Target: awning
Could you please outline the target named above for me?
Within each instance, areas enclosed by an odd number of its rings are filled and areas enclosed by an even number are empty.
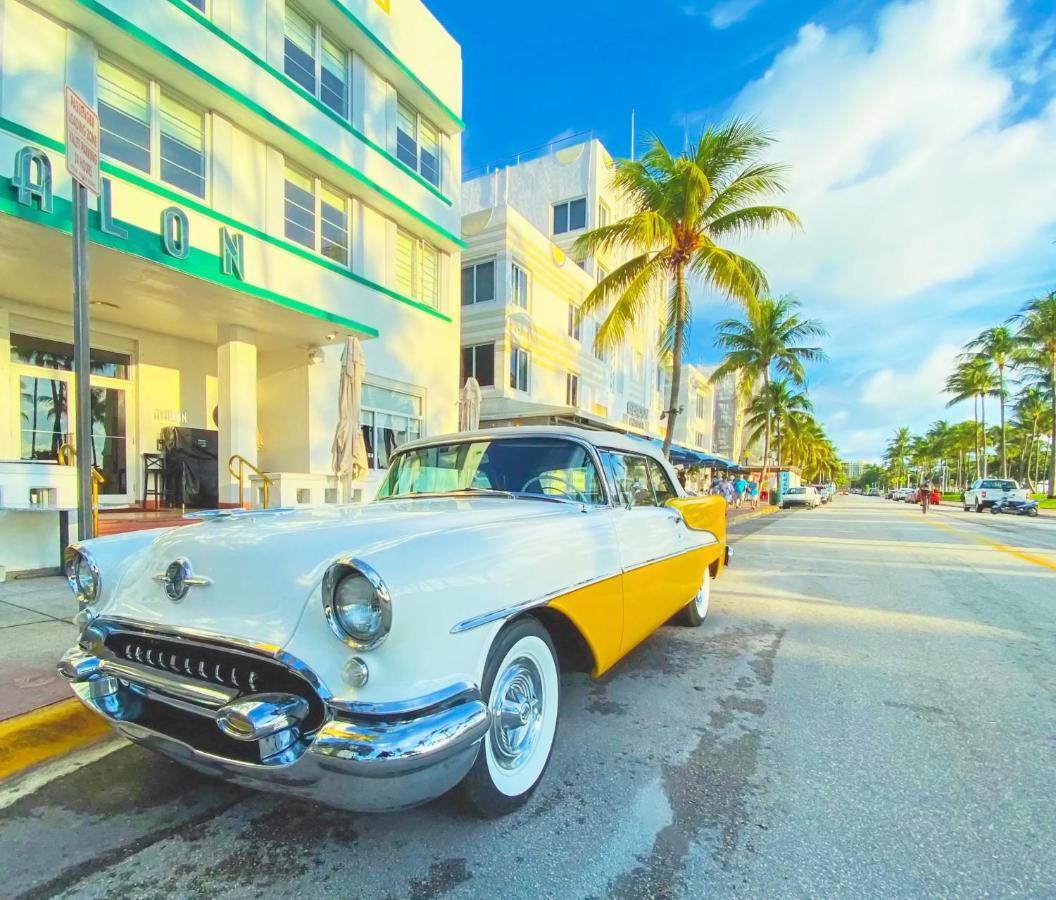
[[[670,461],[677,465],[696,467],[722,468],[726,469],[736,468],[736,463],[717,456],[675,444],[671,444]],[[663,441],[657,438],[634,434],[630,434],[630,436],[662,447]]]

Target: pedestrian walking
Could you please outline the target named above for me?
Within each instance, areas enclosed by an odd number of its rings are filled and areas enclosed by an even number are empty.
[[[922,514],[927,514],[931,500],[931,492],[932,490],[930,482],[924,482],[919,485],[919,501],[922,508]]]
[[[738,474],[737,478],[733,481],[734,497],[734,504],[736,508],[740,508],[743,503],[748,483],[742,475]]]
[[[749,503],[753,510],[758,508],[760,496],[760,486],[752,477],[748,482],[748,487],[747,487]]]

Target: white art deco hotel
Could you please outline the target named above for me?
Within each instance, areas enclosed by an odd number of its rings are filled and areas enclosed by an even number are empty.
[[[271,505],[337,501],[330,454],[336,422],[341,348],[347,335],[360,338],[366,359],[362,422],[372,470],[384,469],[390,451],[411,437],[457,428],[461,195],[461,49],[417,0],[0,0],[0,565],[12,571],[54,564],[55,525],[40,507],[72,505],[74,470],[56,464],[65,444],[89,453],[102,474],[100,506],[130,506],[156,491],[211,494],[219,504],[238,502],[238,486],[226,463],[235,454],[273,479]],[[64,161],[64,87],[67,82],[97,108],[101,123],[103,192],[89,214],[93,429],[90,442],[74,433],[71,294],[71,191]],[[174,487],[150,474],[163,432],[174,450],[206,458]]]

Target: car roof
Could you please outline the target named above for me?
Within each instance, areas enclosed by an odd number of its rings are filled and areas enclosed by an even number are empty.
[[[543,425],[526,425],[490,428],[473,431],[453,433],[418,439],[399,446],[398,450],[468,440],[493,440],[507,438],[542,437],[565,438],[582,441],[604,449],[610,449],[650,456],[669,467],[668,461],[663,455],[661,447],[648,438],[608,431],[569,426]]]

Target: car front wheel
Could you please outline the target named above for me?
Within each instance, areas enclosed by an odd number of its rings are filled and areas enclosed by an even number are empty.
[[[535,618],[527,617],[512,623],[499,633],[490,651],[484,672],[482,694],[486,698],[491,716],[491,727],[482,742],[477,760],[460,787],[463,798],[472,810],[483,817],[492,818],[508,814],[524,804],[538,785],[549,762],[557,729],[559,696],[559,670],[556,652],[546,629]]]

